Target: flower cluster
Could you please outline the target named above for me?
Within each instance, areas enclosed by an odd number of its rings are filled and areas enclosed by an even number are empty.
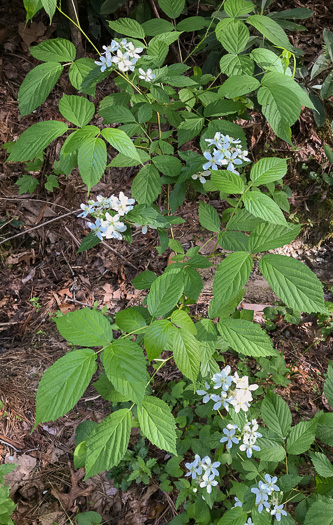
[[[209,147],[214,147],[213,151],[205,151],[203,154],[207,161],[203,166],[203,170],[217,170],[223,166],[228,170],[239,175],[239,173],[234,166],[240,165],[244,162],[250,161],[251,160],[247,157],[248,151],[242,149],[240,140],[231,138],[229,135],[224,135],[217,131],[212,139],[205,139],[205,141],[209,143]]]
[[[121,220],[128,212],[132,210],[136,199],[131,199],[125,196],[121,191],[118,198],[114,195],[108,198],[99,195],[96,201],[92,200],[88,201],[88,205],[84,204],[79,205],[82,211],[78,216],[84,218],[88,216],[88,214],[92,215],[96,220],[95,222],[88,222],[87,225],[95,234],[100,239],[104,238],[108,239],[113,238],[120,240],[122,239],[121,233],[125,231],[127,227]]]
[[[136,48],[132,42],[128,42],[127,39],[123,39],[119,42],[112,40],[110,46],[103,46],[104,51],[101,55],[99,61],[95,61],[95,64],[99,65],[102,72],[114,65],[122,72],[134,71],[136,63],[140,59],[140,55],[143,51],[143,47],[138,47]],[[148,82],[152,81],[156,75],[152,73],[152,69],[145,71],[139,67],[139,78]]]
[[[193,463],[186,463],[185,466],[188,470],[185,477],[191,476],[200,486],[200,488],[206,488],[208,494],[210,494],[212,490],[212,487],[216,486],[218,483],[214,478],[220,474],[217,469],[221,464],[220,462],[216,462],[212,463],[211,459],[206,455],[203,459],[196,453]],[[193,490],[196,492],[196,489]]]
[[[263,481],[259,481],[258,487],[251,488],[251,492],[256,496],[255,502],[258,507],[258,511],[260,514],[265,507],[267,512],[274,516],[278,522],[281,520],[281,516],[287,516],[287,513],[284,509],[284,505],[279,503],[277,495],[274,494],[274,492],[280,492],[280,488],[276,484],[278,478],[276,476],[272,477],[268,474],[264,475],[265,483]]]
[[[246,423],[242,430],[237,427],[237,425],[229,424],[223,430],[224,436],[220,440],[221,443],[226,443],[226,448],[231,449],[234,444],[238,445],[241,439],[243,441],[239,448],[241,451],[246,452],[248,458],[252,457],[253,450],[260,451],[260,447],[255,444],[258,438],[262,437],[261,433],[257,431],[259,427],[257,421],[253,418],[251,422]]]
[[[219,372],[214,374],[212,378],[213,386],[213,390],[221,389],[220,393],[209,393],[210,386],[206,381],[205,386],[206,390],[198,390],[196,394],[204,396],[203,400],[204,404],[211,400],[215,401],[214,402],[213,410],[218,410],[222,405],[228,412],[231,405],[237,414],[242,410],[247,413],[252,399],[252,391],[255,391],[259,386],[255,384],[249,385],[249,380],[248,376],[239,377],[236,371],[234,375],[230,375],[231,369],[229,365]]]

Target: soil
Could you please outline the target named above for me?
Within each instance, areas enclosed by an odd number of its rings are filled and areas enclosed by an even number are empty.
[[[35,396],[39,381],[45,370],[68,350],[68,344],[59,336],[52,318],[59,310],[64,313],[86,306],[106,307],[111,317],[124,307],[140,303],[145,294],[134,289],[130,281],[141,271],[148,269],[160,274],[171,261],[170,249],[158,258],[156,253],[157,237],[153,230],[144,237],[137,231],[131,245],[115,241],[80,254],[76,252],[86,232],[84,222],[74,212],[86,198],[86,188],[75,170],[68,180],[62,175],[59,179],[59,188],[50,193],[43,187],[52,163],[59,153],[59,144],[49,147],[47,163],[38,177],[39,185],[33,195],[18,195],[17,179],[25,173],[23,164],[4,164],[6,156],[3,150],[0,177],[0,242],[24,231],[27,232],[0,245],[0,462],[16,462],[20,467],[6,478],[17,506],[14,518],[16,525],[69,524],[77,513],[92,510],[101,513],[104,524],[166,524],[176,515],[175,504],[177,493],[161,491],[155,478],[149,486],[133,484],[126,492],[119,491],[104,473],[83,482],[84,472],[73,468],[74,432],[79,423],[86,420],[101,421],[109,412],[109,404],[101,398],[93,387],[89,387],[83,398],[71,412],[53,423],[38,426],[34,432]],[[326,162],[322,147],[327,142],[333,145],[331,135],[320,138],[321,134],[315,127],[311,112],[305,109],[293,130],[296,149],[287,182],[293,190],[292,211],[305,225],[301,238],[276,252],[298,258],[310,266],[324,283],[327,300],[332,300],[333,274],[333,255],[331,242],[333,218],[333,196],[328,186],[310,182],[302,163],[320,171]],[[60,118],[57,108],[62,93],[72,94],[65,78],[42,106],[32,114],[20,120],[17,105],[17,92],[26,73],[37,64],[27,50],[30,45],[57,35],[57,19],[49,26],[46,15],[38,15],[33,23],[25,24],[25,13],[19,0],[0,8],[3,24],[0,35],[2,45],[0,83],[0,138],[2,142],[14,141],[31,124],[42,120]],[[280,391],[291,407],[295,418],[311,416],[320,409],[331,410],[321,393],[328,361],[333,359],[332,337],[323,340],[315,318],[303,316],[300,325],[291,325],[280,319],[272,336],[276,348],[283,352],[291,374],[291,384]],[[303,23],[309,31],[293,34],[293,44],[305,50],[305,64],[312,64],[322,49],[322,30],[330,25],[333,17],[324,1],[315,0],[306,4],[315,14]],[[272,145],[280,156],[291,156],[290,147],[276,140],[266,124],[257,115],[246,130],[253,158],[257,159]],[[174,229],[175,236],[186,249],[206,241],[199,224],[196,201],[188,197],[178,214],[187,221]],[[278,300],[255,268],[241,306],[255,311],[255,319],[263,324],[263,309]],[[111,194],[126,189],[128,195],[135,171],[131,169],[109,169],[91,193],[91,199],[100,194]],[[211,294],[214,269],[201,270],[204,288],[196,308],[202,314],[206,313]],[[291,3],[275,2],[274,9],[301,7],[302,3],[295,0]],[[175,378],[171,365],[160,374],[161,383]],[[110,87],[102,83],[97,92],[97,100],[109,93]],[[216,208],[221,211],[219,201],[210,201]],[[332,104],[329,100],[326,108],[333,114]],[[220,260],[221,248],[213,262]]]

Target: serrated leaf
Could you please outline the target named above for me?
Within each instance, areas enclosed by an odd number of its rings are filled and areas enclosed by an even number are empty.
[[[95,108],[94,104],[83,97],[72,95],[67,96],[65,93],[59,102],[59,110],[65,119],[77,126],[81,128],[90,122],[95,112]]]
[[[260,82],[255,78],[249,75],[242,74],[244,75],[239,75],[231,76],[223,83],[218,92],[221,97],[234,98],[239,97],[252,92],[260,87]]]
[[[182,31],[189,32],[198,31],[209,25],[209,23],[204,17],[200,16],[192,16],[182,20],[182,21],[177,24],[177,29],[178,31]]]
[[[85,89],[81,88],[82,83],[85,78],[88,77],[89,73],[96,67],[93,59],[87,58],[80,58],[71,64],[69,70],[69,79],[74,88],[81,92],[85,93],[89,95],[95,96],[96,86],[93,85]]]
[[[330,361],[328,368],[327,377],[324,384],[324,393],[330,405],[333,407],[333,363],[331,362]]]
[[[168,17],[174,19],[179,17],[185,7],[185,0],[158,0],[159,5],[162,10]]]
[[[221,226],[219,217],[216,209],[212,206],[201,201],[199,203],[199,220],[201,225],[208,230],[214,232],[219,232]]]
[[[294,93],[298,99],[301,105],[309,108],[314,109],[314,107],[308,95],[294,79],[288,75],[277,72],[270,72],[265,74],[261,81],[262,85],[269,88],[278,85],[282,88],[285,88]]]
[[[35,46],[30,48],[30,52],[33,57],[41,61],[46,62],[71,62],[75,60],[76,52],[75,46],[68,40],[61,38],[54,39],[46,40]]]
[[[284,74],[284,69],[280,57],[270,50],[261,48],[251,50],[251,56],[254,60],[263,70],[268,71],[266,70],[276,71]]]
[[[93,375],[97,368],[96,362],[97,356],[93,350],[89,349],[82,349],[67,354],[55,362],[44,374],[39,385],[36,398],[37,402],[35,427],[41,422],[54,421],[72,409],[81,397],[88,386]]]
[[[316,524],[325,525],[333,525],[333,502],[330,500],[323,501],[317,501],[313,503],[308,510],[305,518],[304,525],[312,525]]]
[[[184,290],[184,279],[181,273],[166,273],[156,279],[152,284],[147,299],[148,310],[152,316],[159,317],[168,313],[178,302]]]
[[[275,22],[272,18],[262,15],[253,15],[247,18],[247,23],[251,25],[257,29],[262,35],[275,45],[279,47],[282,47],[291,52],[293,52],[293,47],[292,47],[286,34],[277,22]]]
[[[147,382],[149,378],[146,367],[146,361],[144,357],[143,352],[140,346],[132,341],[127,339],[118,339],[105,348],[103,356],[103,363],[107,377],[112,383],[117,391],[128,397],[137,404],[141,404],[144,396]]]
[[[86,478],[93,476],[118,464],[124,456],[128,446],[130,436],[132,415],[131,411],[127,409],[120,409],[113,413],[102,421],[89,437],[86,442],[87,448],[86,471]]]
[[[78,253],[80,253],[87,250],[92,248],[101,242],[101,241],[94,232],[90,232],[86,237],[84,237],[81,243],[77,252]]]
[[[245,209],[241,209],[236,211],[235,215],[230,219],[227,225],[228,230],[247,231],[252,231],[257,225],[261,223],[261,220],[253,215]]]
[[[285,438],[290,430],[292,422],[291,412],[287,404],[281,397],[276,394],[272,392],[268,391],[262,403],[261,410],[262,418],[264,422],[268,429],[279,435],[280,437]]]
[[[107,163],[107,151],[105,142],[100,138],[95,138],[84,141],[83,145],[79,148],[78,155],[78,165],[81,177],[84,183],[87,185],[89,190],[99,182],[105,171]]]
[[[104,346],[108,344],[113,338],[113,333],[109,322],[100,312],[86,308],[82,308],[82,309],[67,313],[67,314],[61,317],[57,317],[55,320],[58,330],[65,339],[73,344],[87,347]]]
[[[316,437],[320,439],[324,443],[330,446],[333,446],[333,413],[323,413],[318,419],[318,424],[316,433]]]
[[[146,35],[149,36],[156,36],[165,32],[169,32],[173,30],[175,28],[174,27],[171,22],[161,18],[154,18],[146,21],[142,24],[142,28],[144,29]]]
[[[83,513],[78,514],[76,518],[78,523],[78,525],[94,525],[99,524],[102,522],[102,518],[100,514],[96,512],[92,511],[88,511]]]
[[[240,507],[236,507],[234,508],[230,508],[232,509],[226,511],[216,524],[218,525],[244,525],[247,519],[247,513]]]
[[[160,193],[161,189],[161,179],[157,170],[152,164],[147,164],[142,168],[133,180],[131,190],[133,198],[140,204],[152,204],[156,200]]]
[[[242,179],[236,174],[227,170],[217,172],[213,171],[212,170],[211,181],[214,186],[214,188],[221,192],[224,192],[230,194],[239,194],[243,193],[244,189],[244,183]]]
[[[41,105],[46,99],[58,80],[63,70],[63,66],[57,62],[47,62],[37,66],[28,73],[21,84],[18,94],[18,103],[21,117],[29,114]]]
[[[108,22],[110,28],[120,34],[134,38],[144,39],[145,33],[141,25],[135,20],[131,18],[124,18],[122,17],[117,20]]]
[[[218,238],[219,243],[222,248],[228,251],[236,252],[241,251],[249,251],[248,245],[249,237],[244,233],[237,231],[230,231],[226,230]]]
[[[200,133],[203,127],[204,123],[204,118],[200,117],[190,118],[179,124],[178,129],[178,139],[179,147],[187,142],[196,136]]]
[[[176,310],[172,313],[171,318],[171,322],[176,325],[176,326],[185,330],[195,335],[196,335],[197,331],[197,330],[191,318],[187,313],[182,310]]]
[[[292,242],[300,233],[300,225],[296,225],[289,223],[285,226],[283,226],[267,223],[259,223],[251,233],[248,239],[248,248],[251,253],[256,253],[271,250],[283,246]]]
[[[158,278],[157,277],[153,272],[149,271],[143,271],[136,277],[132,280],[132,283],[135,288],[140,290],[145,289],[149,289],[154,281]]]
[[[326,478],[331,477],[333,477],[333,466],[332,464],[325,454],[319,452],[315,452],[315,453],[310,454],[311,460],[314,466],[317,473],[321,476]]]
[[[23,175],[23,176],[19,178],[15,184],[19,186],[19,195],[21,195],[25,193],[33,194],[36,188],[39,184],[39,183],[37,179],[30,175]]]
[[[234,18],[236,18],[245,15],[249,13],[254,9],[254,5],[251,1],[243,0],[226,0],[223,6],[225,11],[229,17]]]
[[[276,355],[276,350],[272,347],[272,342],[268,335],[260,328],[260,326],[249,321],[238,319],[223,319],[218,324],[218,328],[222,336],[235,351],[249,356],[258,357],[263,356]]]
[[[160,399],[150,396],[146,396],[143,401],[142,407],[138,407],[138,417],[141,430],[150,442],[162,450],[172,453],[172,454],[177,455],[176,446],[176,427],[175,420],[168,405]]]
[[[70,134],[66,139],[63,145],[61,150],[61,154],[65,157],[70,154],[77,151],[82,145],[91,141],[96,138],[100,131],[98,127],[90,125],[88,125]]]
[[[310,420],[312,421],[301,422],[292,428],[287,440],[287,451],[289,454],[298,455],[303,453],[307,451],[313,442],[315,438],[317,422],[316,420]]]
[[[215,30],[216,34],[216,37],[227,51],[232,54],[237,54],[241,53],[244,49],[250,36],[249,31],[247,27],[244,22],[230,18],[227,18],[220,21],[217,25]]]
[[[179,329],[174,333],[173,348],[173,354],[175,362],[179,370],[195,384],[200,368],[200,353],[198,341],[193,334],[183,329]]]
[[[32,19],[35,15],[42,7],[42,5],[41,0],[25,0],[23,1],[27,16],[27,20],[32,20]]]
[[[139,311],[132,307],[120,311],[116,314],[115,319],[117,326],[122,330],[126,332],[131,332],[136,331],[146,326],[146,322],[144,318]],[[140,330],[140,334],[144,332]]]
[[[264,461],[275,462],[279,462],[283,461],[286,455],[285,449],[282,445],[275,441],[265,438],[259,438],[256,443],[260,447],[260,451],[257,453],[261,460]]]
[[[9,162],[24,162],[35,158],[39,154],[54,140],[65,133],[68,129],[66,124],[62,122],[52,120],[50,121],[43,121],[32,125],[24,131],[15,143],[8,159]]]
[[[248,56],[244,55],[230,54],[230,53],[223,56],[220,61],[220,68],[222,73],[228,76],[232,76],[245,74],[248,75],[252,75],[254,71],[254,63],[252,59]]]
[[[180,173],[182,169],[182,165],[179,159],[175,157],[168,155],[161,155],[152,158],[152,160],[155,166],[160,172],[169,177],[177,177]]]
[[[253,261],[250,255],[246,252],[241,251],[230,254],[222,261],[218,267],[214,277],[213,290],[215,311],[219,310],[236,296],[244,286],[248,280],[253,266]]]
[[[126,402],[130,400],[130,397],[122,394],[116,391],[114,387],[107,377],[105,373],[101,373],[97,381],[93,385],[99,394],[105,399],[111,402]]]
[[[223,100],[217,100],[208,104],[204,110],[204,117],[211,117],[213,116],[218,117],[222,116],[236,113],[242,110],[244,106],[242,102],[235,101],[222,99]]]
[[[130,158],[137,159],[141,164],[141,159],[132,141],[127,134],[123,131],[118,129],[110,128],[104,128],[101,132],[102,135],[111,145],[113,147],[121,153]]]
[[[148,328],[145,332],[144,339],[144,343],[149,361],[156,359],[160,355],[162,351],[166,349],[170,349],[172,343],[175,330],[170,321],[166,319],[161,319],[154,322],[150,324]]]
[[[259,267],[264,277],[278,297],[289,307],[302,312],[325,312],[326,310],[324,305],[323,286],[317,277],[309,268],[299,261],[290,257],[274,254],[267,254],[262,257],[259,263]]]
[[[132,159],[120,153],[115,157],[114,157],[110,163],[107,167],[129,167],[138,166],[146,162],[150,161],[150,157],[148,153],[143,150],[137,150],[140,158],[141,162],[135,159]]]
[[[244,207],[245,205],[246,210],[256,217],[260,218],[267,222],[274,224],[283,225],[287,225],[286,220],[282,212],[279,207],[269,196],[264,194],[259,191],[250,191],[252,192],[245,193],[243,197]]]
[[[57,0],[41,0],[41,2],[45,10],[49,16],[50,20],[50,24],[51,24],[53,16],[54,16],[56,9],[57,4]]]
[[[272,157],[261,159],[251,167],[250,177],[256,187],[262,184],[267,184],[278,180],[283,178],[287,171],[287,163],[285,159],[283,159]]]

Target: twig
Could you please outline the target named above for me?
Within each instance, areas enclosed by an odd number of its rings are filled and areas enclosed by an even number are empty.
[[[82,210],[78,209],[73,211],[54,218],[50,220],[31,228],[12,236],[5,239],[0,242],[0,245],[13,239],[23,235],[30,232],[38,229],[51,223],[73,214],[77,213],[77,212]]]
[[[46,200],[37,199],[31,198],[33,199],[27,199],[25,194],[20,197],[0,197],[0,200],[7,200],[20,201],[24,200],[25,201],[40,202],[49,204],[50,207],[55,206],[62,208],[68,211],[69,211],[69,208],[66,207],[61,205],[54,202],[44,201]]]
[[[102,244],[106,247],[113,253],[123,260],[125,264],[130,266],[137,271],[139,271],[139,268],[134,265],[130,262],[122,255],[107,244],[106,242],[102,241],[101,240],[101,244]]]

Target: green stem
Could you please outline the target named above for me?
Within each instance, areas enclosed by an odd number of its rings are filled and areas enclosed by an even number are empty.
[[[64,16],[77,27],[88,41],[100,56],[101,56],[101,54],[97,48],[90,39],[87,35],[83,30],[81,26],[73,20],[57,6],[58,11]]]

